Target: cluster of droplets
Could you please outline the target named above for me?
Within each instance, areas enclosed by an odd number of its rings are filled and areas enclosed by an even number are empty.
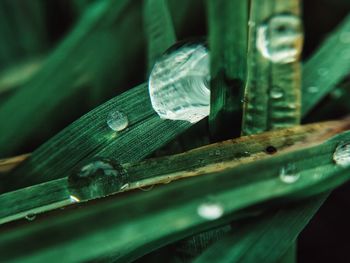
[[[256,46],[262,56],[274,63],[279,63],[281,64],[290,63],[298,60],[300,56],[302,48],[303,38],[301,23],[300,18],[292,14],[280,14],[272,17],[264,23],[257,28],[257,35]]]
[[[209,56],[207,48],[202,43],[186,43],[170,49],[156,62],[151,72],[149,79],[149,91],[152,107],[161,118],[166,119],[187,121],[194,123],[209,115],[210,107],[210,94],[209,83],[210,79],[209,64]]]

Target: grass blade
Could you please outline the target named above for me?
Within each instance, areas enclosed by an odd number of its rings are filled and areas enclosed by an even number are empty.
[[[331,189],[343,183],[349,179],[349,169],[334,164],[333,153],[339,142],[350,142],[350,132],[345,132],[317,145],[278,154],[266,159],[231,168],[218,173],[179,181],[159,187],[149,192],[135,192],[125,195],[118,195],[81,205],[85,209],[72,209],[64,212],[59,211],[27,223],[11,225],[5,225],[1,228],[0,245],[3,250],[0,259],[4,261],[24,259],[28,262],[49,261],[55,262],[62,261],[78,261],[102,259],[113,259],[117,262],[127,262],[168,243],[178,240],[185,237],[229,222],[240,215],[239,211],[254,205],[258,210],[274,204],[278,201],[291,201],[315,195]],[[200,214],[197,209],[206,202],[214,202],[223,207],[223,216],[216,220],[209,220]],[[280,169],[290,163],[294,163],[299,173],[299,179],[293,184],[282,182],[279,176]],[[96,241],[104,243],[109,246],[96,246]],[[85,253],[73,253],[83,248]],[[19,246],[22,250],[12,249]],[[210,194],[211,198],[205,198]]]
[[[145,32],[147,36],[148,52],[148,71],[150,72],[155,62],[164,51],[168,48],[175,43],[176,39],[174,28],[168,7],[167,0],[145,0],[144,3],[144,22]]]
[[[240,112],[241,108],[240,98],[243,92],[246,74],[247,27],[248,15],[248,1],[234,0],[236,1],[218,0],[208,0],[209,39],[210,55],[211,87],[211,106],[209,120],[211,134],[218,139],[228,138],[233,137],[234,132],[238,129],[231,130],[235,127],[233,124],[234,116],[237,116],[237,111]]]
[[[290,129],[280,130],[255,136],[249,136],[205,146],[181,154],[147,160],[143,162],[122,164],[123,169],[128,175],[128,180],[121,189],[113,189],[106,194],[95,194],[87,199],[80,199],[81,202],[98,198],[118,192],[122,192],[158,184],[169,183],[172,181],[195,176],[200,176],[212,173],[217,173],[233,167],[254,161],[264,159],[271,155],[265,150],[272,145],[277,148],[279,153],[290,151],[290,149],[304,145],[316,144],[346,129],[350,124],[350,120],[335,121],[295,127]],[[31,214],[38,214],[50,210],[76,203],[79,199],[76,197],[72,198],[72,194],[69,190],[68,177],[65,177],[14,191],[6,194],[0,195],[0,203],[7,208],[0,211],[0,224],[21,218]],[[11,159],[12,163],[20,158],[23,160],[26,156]],[[3,163],[5,168],[10,162],[5,160]],[[2,167],[0,160],[0,172]],[[267,137],[272,139],[266,141]]]

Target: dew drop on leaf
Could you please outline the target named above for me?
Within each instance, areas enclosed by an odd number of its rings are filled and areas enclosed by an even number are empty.
[[[317,93],[318,93],[319,89],[319,88],[315,86],[311,86],[307,88],[307,92],[310,93],[314,94]]]
[[[294,164],[289,164],[285,166],[280,170],[280,172],[279,176],[281,181],[285,183],[290,184],[294,183],[298,180],[300,176],[298,172],[297,173],[296,168]]]
[[[209,56],[207,48],[202,43],[186,43],[170,49],[156,62],[151,72],[149,79],[149,91],[152,107],[161,118],[166,119],[190,121],[188,122],[195,123],[209,115],[210,107],[210,94],[209,83],[210,79],[209,64]]]
[[[337,147],[333,155],[333,159],[336,164],[342,167],[346,167],[350,166],[350,143],[341,142]]]
[[[35,220],[36,216],[34,213],[30,213],[25,216],[25,217],[28,221],[32,221]]]
[[[101,197],[117,192],[121,190],[122,186],[126,184],[127,176],[126,172],[122,166],[114,160],[106,158],[98,158],[87,163],[81,166],[72,173],[68,178],[68,186],[70,194],[70,200],[76,202]]]
[[[270,97],[274,99],[278,99],[282,98],[284,94],[282,89],[281,89],[277,87],[273,87],[270,91]]]
[[[301,23],[300,19],[296,16],[291,14],[280,14],[272,17],[266,22],[260,25],[257,29],[257,35],[256,46],[262,56],[274,63],[282,63],[280,64],[290,63],[298,60],[301,53],[303,39]]]
[[[223,206],[222,208],[221,204],[214,202],[206,202],[201,204],[200,204],[197,209],[197,211],[198,215],[205,219],[210,220],[214,220],[219,218],[223,215],[224,211]]]
[[[128,121],[127,115],[120,111],[113,111],[109,113],[107,117],[107,124],[112,130],[117,131],[121,131],[125,129],[128,125],[129,122]]]

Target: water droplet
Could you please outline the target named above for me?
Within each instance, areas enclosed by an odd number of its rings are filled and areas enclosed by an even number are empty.
[[[300,19],[296,16],[291,14],[281,14],[272,17],[265,23],[259,26],[257,30],[257,40],[256,44],[257,48],[264,57],[275,63],[288,63],[293,62],[298,60],[300,56],[302,48],[303,37],[301,23]]]
[[[346,167],[350,166],[350,143],[341,142],[336,148],[336,149],[333,155],[333,159],[336,164],[342,167]]]
[[[71,203],[76,203],[80,202],[80,199],[73,195],[70,195],[70,198],[69,196]]]
[[[32,221],[36,219],[36,215],[34,213],[30,213],[25,216],[25,217],[28,221]]]
[[[127,178],[126,172],[121,165],[114,160],[106,158],[100,158],[98,159],[92,160],[88,163],[83,165],[74,171],[68,178],[68,187],[70,191],[71,196],[78,200],[85,200],[92,199],[105,196],[119,191],[123,185],[125,185]]]
[[[147,192],[153,189],[154,187],[154,185],[151,185],[147,187],[142,186],[144,187],[139,187],[140,190],[146,192]]]
[[[126,115],[123,112],[119,111],[113,111],[109,113],[107,119],[107,123],[110,128],[115,131],[121,131],[125,129],[128,125],[128,119]]]
[[[220,156],[221,155],[221,151],[219,150],[215,150],[215,154],[216,156]]]
[[[340,41],[345,44],[346,44],[350,43],[350,32],[342,32],[339,37]]]
[[[309,93],[313,93],[313,94],[318,92],[319,90],[319,88],[315,86],[311,86],[307,88],[307,92]]]
[[[299,178],[300,176],[298,172],[297,174],[296,168],[294,164],[289,164],[286,166],[282,167],[281,172],[280,170],[280,175],[279,175],[282,182],[289,184],[295,183]]]
[[[209,115],[210,107],[210,94],[209,83],[210,79],[209,64],[209,56],[207,48],[203,44],[195,43],[186,43],[188,44],[178,45],[176,49],[172,48],[163,55],[155,64],[151,72],[149,80],[149,90],[152,106],[159,116],[164,119],[179,120],[187,121],[194,123]]]
[[[254,21],[250,20],[248,22],[248,26],[250,27],[254,27],[256,24]]]
[[[284,94],[282,89],[278,87],[274,87],[270,90],[270,94],[271,98],[276,99],[282,98]]]
[[[223,207],[218,203],[214,202],[205,202],[207,203],[203,203],[198,206],[197,211],[198,215],[208,220],[214,220],[219,218],[223,215],[224,211]]]
[[[319,68],[317,71],[317,73],[321,76],[327,76],[329,72],[327,69],[323,68]]]

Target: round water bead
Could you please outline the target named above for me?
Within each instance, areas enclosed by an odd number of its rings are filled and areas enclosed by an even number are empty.
[[[112,111],[108,114],[107,119],[107,124],[112,130],[117,131],[121,131],[125,129],[128,125],[128,120],[127,115],[120,111]]]
[[[198,215],[205,219],[210,220],[214,220],[219,218],[224,214],[224,210],[220,203],[212,202],[206,202],[201,204],[200,204],[197,209],[197,211]]]
[[[96,158],[85,164],[76,169],[68,178],[68,186],[70,193],[70,199],[77,202],[83,200],[92,199],[105,196],[118,191],[123,187],[127,181],[127,176],[126,172],[122,166],[114,160],[106,158]]]
[[[300,174],[298,173],[294,164],[289,164],[285,166],[280,170],[279,178],[280,176],[281,181],[287,184],[291,184],[294,183],[299,180],[300,176]]]
[[[280,14],[272,17],[265,23],[259,26],[257,30],[257,34],[256,47],[264,57],[275,63],[281,63],[281,64],[293,62],[299,59],[302,49],[303,39],[302,28],[300,18],[294,15],[290,14]]]
[[[194,123],[209,115],[210,107],[210,94],[209,83],[210,79],[209,62],[209,56],[207,48],[204,44],[191,42],[175,46],[167,51],[155,64],[151,72],[149,80],[149,92],[152,105],[153,108],[161,118],[166,119],[187,121]]]

